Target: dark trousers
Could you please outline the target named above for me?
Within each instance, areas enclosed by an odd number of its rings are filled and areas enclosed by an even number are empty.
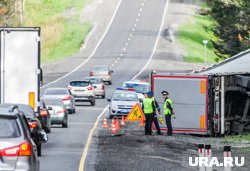
[[[152,133],[152,122],[154,117],[153,113],[151,114],[145,114],[146,119],[145,128],[145,134],[151,135]]]
[[[161,132],[158,121],[157,116],[158,115],[154,114],[154,118],[153,121],[155,126],[157,130],[157,133],[160,134]]]
[[[167,131],[168,135],[172,135],[172,128],[171,119],[171,115],[165,115],[165,118],[168,131],[167,129]]]

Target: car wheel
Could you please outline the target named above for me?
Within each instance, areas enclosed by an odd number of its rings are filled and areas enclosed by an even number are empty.
[[[76,113],[76,109],[74,108],[72,113]]]
[[[109,81],[109,85],[113,84],[112,83],[112,81]]]
[[[42,155],[41,148],[41,143],[38,143],[37,146],[37,152],[38,156],[41,156]]]
[[[68,126],[68,120],[66,118],[62,124],[62,126],[63,128],[67,128]]]
[[[91,106],[95,106],[95,100],[94,100],[90,102],[91,104]]]
[[[45,130],[46,133],[51,133],[51,127],[47,128]]]
[[[113,115],[109,115],[109,119],[113,119],[114,116]]]
[[[103,100],[105,98],[105,94],[104,94],[101,96]]]

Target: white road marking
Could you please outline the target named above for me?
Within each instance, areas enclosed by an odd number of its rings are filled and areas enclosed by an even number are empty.
[[[135,28],[133,28],[132,31],[133,33],[135,30]]]
[[[144,6],[144,3],[142,3],[141,6]]]
[[[138,14],[139,18],[141,15],[139,12]]]
[[[69,125],[93,125],[95,123],[82,123],[72,122],[68,122]]]
[[[123,0],[119,0],[118,4],[112,17],[109,24],[108,25],[106,29],[101,38],[97,44],[89,57],[78,66],[75,68],[70,72],[69,72],[63,76],[58,78],[58,79],[55,80],[46,84],[41,87],[42,88],[46,87],[63,79],[75,72],[87,63],[93,56],[97,50],[97,49],[100,45],[107,33],[111,25],[112,24],[118,10],[122,1]]]
[[[137,27],[137,24],[134,24],[134,27]]]
[[[121,53],[120,56],[123,56],[125,54]]]
[[[120,60],[119,56],[117,59],[118,60]]]
[[[141,7],[139,11],[143,11],[143,9]]]
[[[84,171],[84,166],[88,151],[92,136],[93,136],[93,133],[97,126],[101,117],[105,114],[108,109],[109,105],[107,105],[102,112],[98,117],[95,123],[95,124],[91,130],[88,137],[84,150],[81,160],[80,159],[79,171]],[[155,54],[156,46],[157,45],[160,35],[161,31],[163,27],[163,24],[167,9],[168,3],[169,1],[167,0],[165,7],[165,8],[163,16],[162,21],[159,32],[157,40],[156,40],[154,48],[149,60],[148,61],[144,67],[133,77],[133,79],[137,77],[139,75],[144,71],[148,64],[152,59],[154,52]]]
[[[123,51],[126,51],[126,48],[123,48]]]
[[[130,39],[132,38],[128,38],[128,41],[132,40]]]
[[[125,46],[128,46],[128,43],[126,41]]]
[[[116,63],[118,63],[117,59],[115,62]]]
[[[113,67],[116,65],[114,64],[110,65]]]
[[[141,70],[141,71],[138,72],[132,79],[133,80],[137,78],[135,77],[137,77],[144,71],[151,61],[153,57],[156,50],[156,47],[158,43],[160,36],[161,33],[163,28],[164,19],[166,15],[167,8],[169,1],[170,0],[167,0],[165,7],[163,16],[162,21],[158,35],[157,39],[155,43],[154,48],[151,55],[149,59],[145,65]]]
[[[133,34],[131,32],[130,37],[133,37]]]
[[[136,22],[139,22],[139,20],[140,19],[136,18]]]

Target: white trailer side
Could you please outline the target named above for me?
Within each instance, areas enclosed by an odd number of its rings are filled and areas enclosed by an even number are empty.
[[[1,56],[0,60],[1,64],[1,103],[17,103],[30,104],[36,111],[39,104],[40,94],[40,32],[40,28],[0,28],[0,39],[1,43],[0,48],[1,52]]]

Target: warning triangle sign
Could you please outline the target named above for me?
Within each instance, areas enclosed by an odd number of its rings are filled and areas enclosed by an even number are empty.
[[[136,104],[132,109],[131,111],[126,118],[125,121],[136,121],[145,120],[145,118],[144,113],[143,113],[141,108],[137,102]]]

